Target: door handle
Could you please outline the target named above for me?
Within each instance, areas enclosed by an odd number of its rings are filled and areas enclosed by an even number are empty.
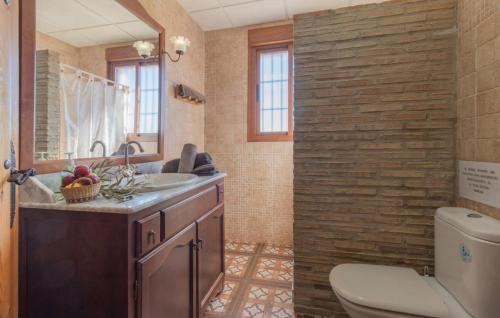
[[[31,168],[24,170],[18,170],[16,166],[16,155],[14,145],[12,141],[10,143],[10,150],[9,159],[4,161],[4,168],[10,172],[7,182],[11,183],[15,183],[17,185],[22,185],[31,177],[36,175],[37,173],[36,169]]]
[[[22,185],[31,177],[36,175],[37,173],[36,169],[32,168],[25,170],[18,170],[14,168],[10,170],[10,175],[7,180],[7,182],[11,183],[15,183],[17,185]]]
[[[36,169],[32,168],[25,170],[18,170],[16,167],[16,157],[14,144],[11,140],[10,145],[10,152],[9,159],[4,161],[4,168],[9,170],[10,174],[7,180],[10,184],[10,228],[12,228],[14,223],[16,210],[16,185],[21,185],[25,183],[29,178],[36,175],[37,173]]]

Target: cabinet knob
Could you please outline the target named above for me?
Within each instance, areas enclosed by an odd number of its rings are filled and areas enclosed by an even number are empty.
[[[152,237],[153,241],[153,244],[156,243],[156,231],[152,229],[152,231],[151,229],[148,233],[148,240],[149,242],[149,238]]]

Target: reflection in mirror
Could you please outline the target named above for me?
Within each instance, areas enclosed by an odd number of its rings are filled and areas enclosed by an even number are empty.
[[[157,47],[159,34],[114,0],[36,0],[36,14],[37,24],[36,49],[35,160],[50,160],[100,157],[124,155],[124,144],[135,140],[143,146],[145,154],[158,154],[160,97],[159,82],[159,62],[157,50],[147,59],[141,57],[133,46],[135,41],[148,41]],[[131,145],[129,153],[139,154],[139,148]]]

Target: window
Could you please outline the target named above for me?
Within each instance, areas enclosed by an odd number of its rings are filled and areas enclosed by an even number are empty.
[[[291,38],[291,32],[283,32],[283,26],[253,30],[249,31],[249,84],[248,117],[248,141],[288,141],[293,139],[293,54]],[[289,26],[285,26],[285,31],[289,30]],[[253,43],[252,39],[259,39]]]
[[[144,61],[139,61],[110,62],[110,75],[117,83],[128,86],[130,90],[129,101],[129,107],[127,110],[127,131],[129,135],[129,139],[140,140],[140,137],[150,137],[157,136],[158,132],[159,114],[159,70],[158,61]]]

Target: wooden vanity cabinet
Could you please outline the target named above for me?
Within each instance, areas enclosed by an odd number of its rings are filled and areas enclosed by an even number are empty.
[[[197,301],[195,293],[196,287],[196,260],[197,256],[196,249],[196,224],[193,223],[169,240],[140,260],[137,265],[137,302],[138,318],[196,317],[196,310]]]
[[[60,317],[85,318],[195,318],[202,317],[209,300],[222,290],[224,281],[224,209],[222,180],[218,180],[142,211],[130,214],[49,210],[20,208],[19,312],[20,318],[56,318]]]
[[[198,291],[199,307],[202,311],[206,307],[214,294],[223,286],[224,274],[224,206],[219,206],[199,219],[197,220],[198,256],[197,260],[198,276]]]

